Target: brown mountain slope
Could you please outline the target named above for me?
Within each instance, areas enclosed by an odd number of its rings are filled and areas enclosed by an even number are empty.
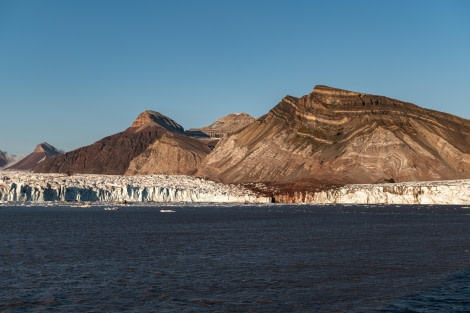
[[[33,152],[18,162],[11,166],[6,169],[11,170],[15,170],[28,171],[32,170],[41,164],[51,159],[55,156],[62,153],[60,151],[48,143],[44,142],[36,146]]]
[[[157,112],[151,111],[142,112],[129,128],[122,132],[104,138],[92,144],[58,156],[52,160],[36,168],[35,172],[82,173],[107,174],[124,174],[128,171],[134,175],[143,174],[178,174],[193,173],[203,157],[210,152],[210,149],[197,139],[191,138],[183,134],[184,130],[181,126],[169,118]],[[195,160],[188,161],[192,156]],[[191,156],[187,158],[186,153]]]
[[[162,137],[150,144],[145,151],[140,154],[131,161],[125,175],[167,174],[179,174],[190,175],[194,174],[202,161],[210,151],[209,147],[199,140],[182,135],[169,132],[165,132]]]
[[[299,98],[287,96],[267,114],[245,128],[221,140],[204,162],[197,175],[228,183],[273,182],[286,188],[295,184],[297,188],[331,184],[418,181],[445,179],[470,178],[470,121],[451,115],[418,107],[412,104],[384,97],[353,92],[317,85],[311,94]]]

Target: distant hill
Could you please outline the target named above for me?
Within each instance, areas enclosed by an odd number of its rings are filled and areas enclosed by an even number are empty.
[[[194,173],[202,160],[210,151],[209,147],[201,141],[185,135],[183,127],[168,117],[160,113],[148,110],[140,114],[134,121],[131,126],[122,132],[106,137],[92,144],[61,155],[43,164],[35,169],[36,172],[63,173],[85,173],[131,175],[150,174],[190,174]]]
[[[413,104],[385,97],[323,86],[316,86],[313,92],[300,98],[287,96],[267,114],[239,131],[234,132],[222,139],[204,161],[196,175],[227,183],[241,183],[264,182],[285,190],[301,190],[336,184],[420,181],[470,178],[470,121],[456,116],[422,108]]]
[[[216,138],[222,138],[231,133],[237,131],[242,128],[254,122],[255,118],[246,113],[242,112],[243,113],[233,113],[218,119],[213,123],[211,125],[200,128],[193,128],[186,131],[188,135],[205,137]]]
[[[33,170],[39,165],[49,160],[55,156],[61,153],[60,151],[48,143],[45,142],[37,145],[32,153],[28,155],[18,162],[6,168],[9,170],[15,170],[28,171]]]

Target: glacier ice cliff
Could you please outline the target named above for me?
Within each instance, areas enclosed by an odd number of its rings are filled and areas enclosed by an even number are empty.
[[[375,184],[353,184],[327,190],[315,192],[297,192],[292,195],[284,195],[276,196],[276,202],[283,202],[312,203],[323,203],[376,204],[447,204],[466,205],[470,204],[470,180],[466,179],[464,180],[430,181],[422,182],[391,183]]]
[[[199,202],[222,203],[270,203],[272,198],[259,195],[253,192],[238,186],[221,184],[193,177],[176,175],[154,175],[132,176],[106,175],[85,175],[85,174],[69,176],[62,174],[40,174],[25,172],[2,171],[0,175],[0,201],[16,202],[27,201],[38,202],[59,201],[72,202],[70,201],[125,202],[185,202],[194,203]]]
[[[169,202],[192,203],[271,203],[271,197],[263,196],[239,186],[222,184],[194,177],[179,175],[151,175],[133,176],[82,174],[69,176],[64,174],[41,174],[25,172],[0,171],[0,202],[20,202],[24,201],[41,202],[92,202]],[[333,203],[368,204],[449,204],[470,205],[470,180],[448,180],[421,182],[347,185],[327,190],[312,192],[295,192],[289,195],[275,195],[276,202],[293,203],[322,203],[329,204]]]

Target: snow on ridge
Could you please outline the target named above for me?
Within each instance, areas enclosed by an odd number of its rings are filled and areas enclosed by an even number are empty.
[[[0,201],[33,201],[37,202],[52,201],[88,201],[111,202],[185,202],[194,203],[199,202],[222,203],[266,203],[271,202],[271,198],[258,195],[248,190],[237,186],[221,184],[194,177],[179,175],[153,175],[131,176],[87,174],[68,175],[62,174],[43,174],[24,172],[2,171],[0,175]]]

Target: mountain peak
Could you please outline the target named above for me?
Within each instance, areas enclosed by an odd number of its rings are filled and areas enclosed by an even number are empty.
[[[218,119],[210,125],[200,128],[194,128],[189,130],[190,133],[201,132],[205,134],[210,137],[217,138],[221,138],[229,134],[239,130],[255,121],[255,118],[244,112],[239,113],[232,113]]]
[[[25,171],[32,170],[39,165],[44,162],[62,153],[62,152],[46,142],[37,145],[32,153],[23,158],[18,162],[9,166],[7,169],[14,170],[18,170]]]
[[[61,153],[60,151],[51,145],[46,142],[44,142],[42,143],[37,145],[34,150],[33,152],[42,152],[50,155],[53,156]]]
[[[159,126],[164,128],[172,132],[179,133],[184,133],[184,128],[180,125],[170,118],[158,112],[150,110],[146,110],[140,114],[134,121],[130,127],[133,132],[138,132],[150,127]]]

